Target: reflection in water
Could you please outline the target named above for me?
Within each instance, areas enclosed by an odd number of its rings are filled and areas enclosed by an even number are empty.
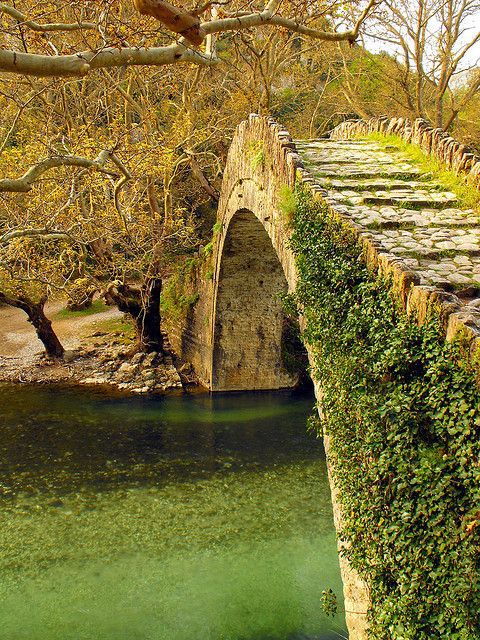
[[[344,624],[325,619],[320,607],[321,590],[331,587],[340,597],[341,589],[322,443],[305,434],[305,421],[314,399],[287,393],[182,396],[163,398],[124,398],[58,388],[23,388],[0,385],[0,458],[2,491],[0,539],[0,626],[2,640],[281,640],[307,638],[338,638]]]

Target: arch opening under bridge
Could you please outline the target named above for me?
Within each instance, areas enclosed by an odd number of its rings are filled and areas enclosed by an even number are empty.
[[[287,361],[289,324],[283,309],[282,295],[288,292],[288,284],[281,263],[266,229],[251,210],[240,209],[233,214],[226,230],[219,262],[219,271],[214,301],[214,328],[212,358],[212,389],[217,391],[274,389],[292,387],[297,383],[298,375],[289,371]]]

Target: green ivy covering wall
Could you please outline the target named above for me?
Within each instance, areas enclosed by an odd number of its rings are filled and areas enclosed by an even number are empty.
[[[390,292],[389,284],[368,272],[356,238],[340,220],[332,219],[332,214],[302,186],[296,188],[292,243],[298,265],[299,281],[294,301],[306,319],[304,339],[314,353],[313,377],[319,381],[323,393],[321,429],[330,436],[331,456],[344,517],[343,537],[349,544],[347,554],[351,564],[369,584],[371,599],[370,636],[378,640],[480,640],[479,538],[480,528],[480,395],[473,368],[463,356],[461,343],[445,343],[438,319],[420,327],[400,309]]]

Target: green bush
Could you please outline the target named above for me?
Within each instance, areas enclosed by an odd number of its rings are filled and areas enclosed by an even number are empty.
[[[474,371],[462,351],[462,343],[446,343],[438,319],[420,327],[413,319],[407,318],[390,293],[389,283],[374,277],[366,268],[357,242],[341,221],[333,219],[324,205],[312,198],[310,192],[299,186],[295,193],[296,205],[293,221],[292,247],[296,255],[299,281],[294,300],[306,319],[304,339],[314,352],[313,375],[322,388],[322,412],[321,427],[331,438],[331,454],[344,517],[342,536],[348,543],[347,558],[369,585],[371,598],[370,636],[376,640],[476,640],[480,637],[479,549],[480,489],[480,397]]]

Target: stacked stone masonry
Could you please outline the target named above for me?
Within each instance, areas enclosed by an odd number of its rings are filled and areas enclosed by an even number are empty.
[[[279,338],[281,333],[278,292],[294,290],[296,282],[294,258],[288,246],[289,232],[285,217],[279,207],[281,188],[294,187],[299,159],[290,135],[272,119],[253,115],[238,126],[228,154],[217,215],[217,227],[222,230],[214,236],[214,253],[205,261],[200,252],[199,268],[192,274],[189,291],[198,292],[198,301],[184,318],[167,320],[169,334],[174,349],[180,360],[192,363],[200,382],[211,390],[269,389],[293,386],[297,378],[288,374],[282,367]]]

